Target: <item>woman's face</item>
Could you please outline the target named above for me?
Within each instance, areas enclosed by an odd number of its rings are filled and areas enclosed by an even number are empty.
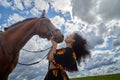
[[[68,36],[67,37],[65,40],[66,43],[72,43],[76,40],[74,40],[75,34],[72,34]]]

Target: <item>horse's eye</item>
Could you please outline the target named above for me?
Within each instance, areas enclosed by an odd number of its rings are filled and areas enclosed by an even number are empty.
[[[48,20],[49,23],[52,21]]]
[[[45,20],[41,20],[42,23],[46,23],[46,21]]]

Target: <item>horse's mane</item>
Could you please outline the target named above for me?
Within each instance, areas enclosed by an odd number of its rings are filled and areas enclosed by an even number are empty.
[[[4,28],[5,31],[21,23],[24,22],[35,19],[36,18],[28,18],[26,19],[25,19],[16,23],[12,24],[11,26]]]

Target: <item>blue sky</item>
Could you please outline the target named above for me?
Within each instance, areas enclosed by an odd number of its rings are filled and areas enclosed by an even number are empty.
[[[55,24],[57,28],[61,29],[61,30],[65,37],[73,32],[77,32],[81,34],[84,38],[86,38],[90,46],[89,47],[91,51],[91,58],[87,60],[86,61],[85,63],[81,62],[81,64],[79,68],[79,72],[75,73],[66,73],[71,77],[76,77],[93,76],[98,75],[109,74],[120,73],[120,1],[118,0],[66,0],[0,0],[0,28],[3,32],[4,31],[4,27],[7,27],[19,21],[23,20],[27,18],[36,17],[40,17],[42,10],[45,9],[46,11],[46,17],[47,17]],[[47,68],[48,62],[45,58],[41,63],[31,66],[24,66],[18,65],[9,77],[9,80],[14,80],[12,79],[19,80],[38,80],[41,78],[43,79],[47,71]],[[24,47],[25,49],[32,50],[36,50],[45,49],[45,48],[50,46],[51,45],[50,41],[48,41],[45,39],[40,38],[36,35],[35,34],[28,42]],[[35,53],[37,54],[31,53],[26,53],[25,51],[21,50],[21,52],[19,62],[30,63],[37,60],[41,59],[48,51],[41,53]],[[64,42],[60,44],[59,44],[58,48],[62,47],[66,47]]]

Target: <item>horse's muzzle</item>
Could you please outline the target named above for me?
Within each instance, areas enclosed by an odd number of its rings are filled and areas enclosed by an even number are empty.
[[[64,36],[63,35],[59,36],[55,35],[57,36],[54,36],[54,41],[58,43],[59,43],[63,42],[64,38]]]

